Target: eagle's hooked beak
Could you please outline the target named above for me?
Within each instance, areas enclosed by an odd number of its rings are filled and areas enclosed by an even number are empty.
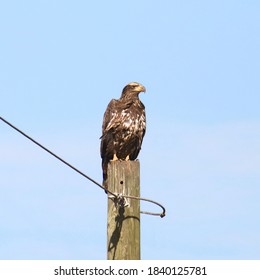
[[[139,92],[144,92],[145,93],[146,92],[146,88],[142,85],[140,84],[137,89]]]

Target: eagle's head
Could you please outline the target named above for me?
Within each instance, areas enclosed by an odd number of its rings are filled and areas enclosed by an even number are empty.
[[[123,88],[121,98],[134,98],[138,97],[139,93],[142,92],[146,92],[146,88],[142,85],[141,84],[136,82],[133,82],[128,84]]]

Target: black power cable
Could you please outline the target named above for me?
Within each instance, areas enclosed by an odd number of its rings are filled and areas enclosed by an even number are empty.
[[[112,192],[103,187],[103,186],[87,175],[66,161],[51,151],[35,140],[6,120],[0,116],[0,119],[12,128],[18,132],[38,146],[47,152],[78,173],[96,185],[104,190],[112,196],[111,198],[117,201],[121,201],[124,205],[125,203],[124,197],[125,198],[126,198],[145,201],[148,202],[155,204],[162,208],[163,212],[161,213],[155,213],[151,212],[141,211],[141,213],[146,214],[157,216],[164,217],[166,212],[165,208],[159,203],[155,201],[148,199],[139,197],[122,195],[120,193],[119,195]]]

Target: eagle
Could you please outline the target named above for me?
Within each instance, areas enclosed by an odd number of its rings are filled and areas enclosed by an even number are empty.
[[[107,174],[108,162],[116,160],[121,160],[125,161],[130,160],[135,160],[140,152],[143,139],[146,129],[146,122],[145,107],[139,98],[139,92],[146,92],[145,87],[139,83],[133,82],[126,85],[123,89],[119,99],[112,99],[109,103],[103,117],[102,132],[100,150],[102,160],[103,178],[103,185],[107,190]]]

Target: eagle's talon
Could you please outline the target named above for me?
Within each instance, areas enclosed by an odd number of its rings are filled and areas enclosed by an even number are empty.
[[[110,161],[117,161],[118,159],[115,153],[113,156],[113,159]]]

